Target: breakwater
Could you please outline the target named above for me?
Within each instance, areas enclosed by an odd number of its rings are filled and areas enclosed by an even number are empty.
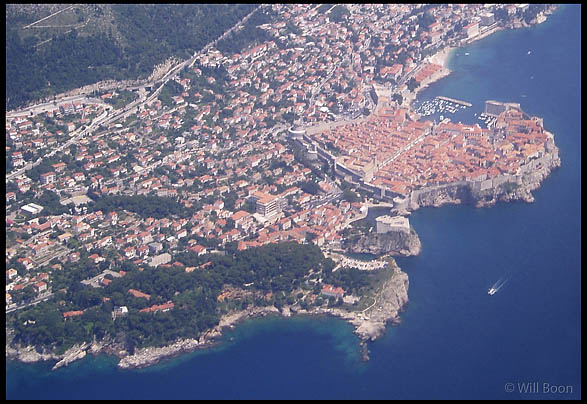
[[[443,96],[438,96],[434,98],[446,101],[461,105],[465,106],[466,107],[471,107],[472,105],[471,103],[464,101],[451,98]]]

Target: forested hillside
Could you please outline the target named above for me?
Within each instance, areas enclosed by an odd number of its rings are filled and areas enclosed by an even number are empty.
[[[133,79],[149,76],[154,67],[172,56],[186,58],[220,35],[258,6],[254,4],[156,4],[141,5],[133,4],[95,5],[63,5],[59,8],[54,5],[6,5],[6,99],[7,109],[12,109],[38,99],[52,96],[68,90],[107,79]],[[64,9],[60,14],[52,14]],[[38,20],[53,15],[45,20]]]

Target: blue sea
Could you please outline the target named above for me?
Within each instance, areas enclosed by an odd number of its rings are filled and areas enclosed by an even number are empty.
[[[473,106],[459,120],[475,123],[474,112],[481,113],[486,99],[519,103],[528,114],[544,117],[544,126],[555,135],[563,164],[534,193],[535,203],[514,202],[481,209],[468,206],[450,206],[420,209],[409,218],[423,243],[421,255],[397,260],[410,278],[409,301],[400,326],[389,327],[382,338],[369,344],[372,360],[361,363],[358,342],[350,325],[336,318],[267,318],[248,321],[227,334],[224,343],[210,350],[191,353],[142,370],[117,370],[114,359],[105,356],[89,357],[51,373],[51,364],[6,363],[6,399],[118,399],[228,399],[232,398],[281,399],[577,399],[581,397],[581,252],[581,182],[581,75],[580,56],[581,5],[564,5],[543,24],[530,28],[500,32],[453,52],[449,66],[454,73],[423,91],[421,99],[442,95],[471,102]],[[486,292],[499,278],[508,282],[492,297]]]

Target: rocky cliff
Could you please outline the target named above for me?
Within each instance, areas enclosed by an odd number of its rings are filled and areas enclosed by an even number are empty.
[[[417,210],[418,208],[427,206],[438,207],[446,204],[473,203],[476,201],[472,193],[470,185],[465,182],[458,182],[460,183],[449,184],[438,186],[429,187],[413,191],[410,195],[409,204],[409,211]]]
[[[333,315],[349,321],[355,328],[355,333],[359,336],[363,350],[363,358],[368,360],[368,351],[364,342],[374,340],[384,333],[387,323],[400,323],[399,313],[408,302],[407,290],[409,285],[408,276],[392,261],[391,268],[392,274],[381,286],[375,294],[373,304],[361,311],[350,311],[336,307],[330,308],[322,306],[307,311],[297,307],[284,306],[280,312],[275,306],[259,307],[252,307],[238,312],[223,316],[219,324],[206,332],[198,338],[184,338],[162,347],[149,347],[138,349],[131,354],[124,349],[124,345],[109,338],[73,346],[60,356],[44,349],[41,353],[31,346],[13,345],[11,333],[7,329],[6,358],[30,363],[40,361],[53,360],[57,361],[52,370],[67,366],[74,361],[85,357],[87,353],[95,354],[104,353],[117,356],[121,359],[117,366],[121,368],[140,368],[152,365],[163,359],[175,356],[179,354],[212,346],[219,342],[223,328],[233,326],[248,318],[261,317],[272,314],[277,314],[288,318],[293,314],[326,315]]]
[[[253,307],[221,317],[219,324],[215,327],[203,333],[198,339],[194,338],[187,338],[179,339],[173,343],[162,347],[147,347],[138,349],[131,355],[124,355],[118,364],[119,368],[140,368],[152,365],[163,359],[172,357],[199,349],[207,348],[217,343],[222,335],[223,328],[228,327],[232,327],[236,324],[248,318],[261,317],[271,314],[278,314],[279,310],[272,306],[267,307]]]
[[[349,239],[344,241],[344,247],[348,252],[355,253],[367,253],[376,255],[385,254],[389,254],[395,256],[410,256],[419,254],[421,247],[420,239],[414,230],[411,228],[409,232],[403,231],[391,231],[387,233],[372,233]]]
[[[518,200],[529,202],[534,202],[532,191],[540,187],[541,183],[548,177],[552,170],[561,165],[558,148],[552,145],[546,154],[540,158],[531,160],[522,165],[516,175],[505,175],[483,181],[463,181],[447,184],[425,187],[411,192],[407,206],[407,211],[413,211],[419,208],[428,206],[437,207],[447,204],[457,204],[461,203],[470,204],[480,207],[491,206],[500,201],[507,202]]]
[[[401,321],[399,314],[408,302],[408,292],[409,282],[408,275],[394,264],[393,274],[388,280],[384,282],[381,288],[375,297],[373,304],[363,312],[357,314],[350,322],[356,327],[355,332],[363,341],[370,340],[374,340],[384,333],[386,324],[388,323],[399,324]]]
[[[296,312],[300,314],[306,313],[315,315],[326,314],[336,316],[346,320],[355,327],[354,333],[361,339],[362,355],[362,360],[369,360],[369,354],[366,342],[375,340],[384,334],[387,324],[399,324],[401,321],[399,314],[403,311],[408,302],[408,294],[409,282],[408,275],[399,268],[393,259],[391,267],[392,274],[381,286],[373,296],[373,302],[368,307],[361,311],[351,311],[335,307],[331,308],[323,307],[316,307],[308,311],[298,309]]]

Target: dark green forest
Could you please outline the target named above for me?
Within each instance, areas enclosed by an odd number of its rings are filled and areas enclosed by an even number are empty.
[[[233,32],[225,38],[217,43],[216,48],[223,53],[228,55],[236,53],[240,53],[250,44],[255,44],[267,41],[274,38],[266,31],[257,27],[257,26],[271,22],[273,15],[271,11],[265,10],[259,10],[253,14],[245,24],[243,28],[236,32]]]
[[[224,285],[243,287],[251,286],[252,290],[264,293],[271,292],[281,297],[298,287],[310,270],[331,274],[335,262],[324,257],[319,248],[313,244],[303,245],[293,242],[285,242],[236,252],[232,255],[210,255],[201,257],[188,251],[174,258],[187,266],[198,266],[205,262],[211,262],[208,267],[187,273],[182,267],[158,268],[147,267],[142,270],[126,262],[118,268],[112,270],[127,270],[126,276],[114,278],[107,287],[97,288],[81,285],[80,280],[97,272],[98,268],[89,272],[84,268],[95,265],[84,259],[78,263],[65,265],[60,285],[66,287],[58,291],[53,299],[11,314],[7,318],[7,325],[14,329],[14,341],[29,345],[51,347],[61,352],[76,343],[109,336],[118,340],[130,348],[166,344],[179,337],[196,337],[205,330],[218,324],[221,312],[217,298]],[[175,307],[168,312],[140,313],[140,309],[172,300]],[[126,305],[129,310],[128,316],[117,318],[114,322],[111,315],[114,306]],[[85,310],[81,316],[64,320],[62,313],[70,310]],[[137,298],[128,293],[130,287],[151,295],[150,299]],[[271,304],[276,302],[261,299],[255,304]]]
[[[100,196],[92,192],[88,192],[88,197],[95,201],[89,207],[90,211],[101,211],[106,214],[112,211],[126,210],[135,213],[144,218],[152,217],[156,219],[175,216],[181,218],[190,216],[190,212],[181,204],[172,198],[147,195],[136,195],[132,196],[122,195],[112,195]]]

